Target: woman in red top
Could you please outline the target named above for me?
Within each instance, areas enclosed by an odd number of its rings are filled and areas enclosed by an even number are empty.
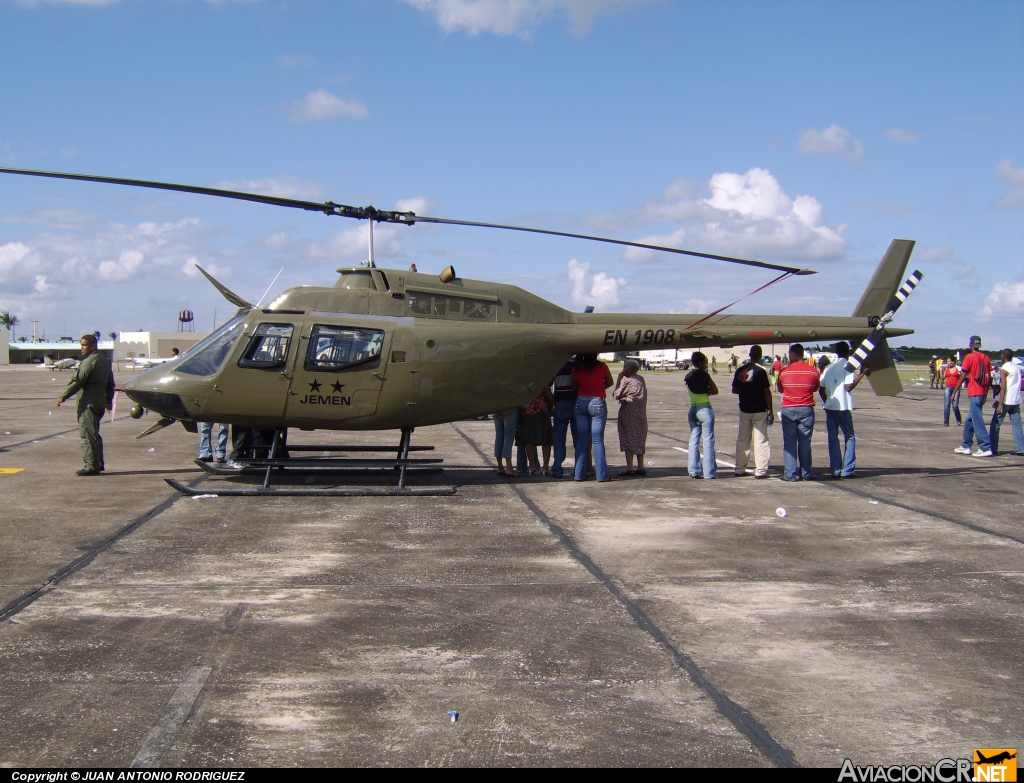
[[[944,368],[944,407],[943,420],[944,426],[949,426],[949,415],[952,408],[958,426],[962,424],[962,417],[959,409],[960,387],[961,376],[960,369],[957,365],[955,357],[950,357]]]
[[[587,475],[589,448],[592,442],[597,482],[609,481],[604,442],[604,434],[607,418],[606,390],[614,384],[608,365],[599,361],[596,354],[577,355],[572,372],[572,383],[578,394],[575,409],[578,439],[575,456],[575,481],[584,481]]]

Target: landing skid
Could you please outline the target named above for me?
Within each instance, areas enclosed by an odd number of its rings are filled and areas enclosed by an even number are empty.
[[[209,474],[220,476],[250,476],[263,473],[263,482],[261,487],[192,488],[172,479],[165,479],[170,486],[185,495],[196,496],[207,494],[230,496],[435,496],[456,494],[456,488],[451,486],[411,488],[405,486],[406,475],[433,475],[444,471],[439,465],[443,460],[435,458],[409,459],[410,451],[433,451],[433,446],[411,447],[411,430],[403,430],[399,447],[351,446],[347,447],[289,446],[281,448],[282,452],[393,452],[394,458],[303,457],[279,456],[281,432],[276,432],[267,458],[240,460],[241,469],[196,460],[196,464]],[[271,475],[275,470],[281,473],[314,476],[354,475],[380,477],[398,477],[397,487],[271,487]]]
[[[174,479],[164,479],[170,486],[184,495],[197,496],[210,494],[220,496],[379,496],[439,496],[457,494],[454,486],[417,488],[395,487],[295,488],[256,487],[227,489],[207,487],[196,488],[187,486]]]
[[[290,475],[370,476],[393,476],[398,469],[393,460],[386,461],[388,466],[375,468],[371,467],[359,468],[351,465],[335,465],[324,464],[309,466],[293,465],[287,460],[278,460],[286,464],[270,467],[280,467],[287,470]],[[212,464],[196,459],[195,464],[209,474],[220,476],[249,476],[265,473],[266,464],[245,464],[241,470],[221,464]],[[407,468],[406,475],[435,475],[443,473],[444,469],[440,466],[426,467],[419,467],[414,464]]]

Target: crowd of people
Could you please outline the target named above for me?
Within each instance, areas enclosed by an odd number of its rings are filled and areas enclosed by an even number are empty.
[[[990,358],[981,350],[981,336],[972,336],[968,351],[958,365],[955,357],[950,357],[945,363],[936,365],[936,372],[943,380],[945,390],[943,420],[944,426],[949,426],[949,412],[952,407],[957,425],[963,425],[962,444],[953,451],[959,454],[988,458],[998,453],[1000,428],[1006,417],[1010,417],[1015,447],[1011,454],[1024,457],[1024,432],[1021,420],[1021,397],[1022,360],[1009,349],[1002,349],[1000,366],[995,369]],[[964,388],[967,393],[969,404],[966,420],[962,419],[959,407],[960,394]],[[986,427],[984,406],[990,393],[993,401],[992,416]],[[972,451],[972,445],[977,442],[977,451]]]
[[[609,396],[618,404],[617,427],[619,446],[626,463],[619,476],[647,475],[644,460],[647,436],[647,387],[638,362],[628,358],[616,378],[596,354],[580,354],[566,363],[530,405],[495,413],[495,455],[499,476],[531,475],[561,478],[570,435],[574,450],[572,477],[581,482],[592,476],[599,482],[610,481],[605,439]],[[731,391],[738,398],[739,418],[735,451],[735,476],[745,476],[752,461],[754,478],[768,478],[771,452],[768,430],[775,421],[772,385],[781,393],[785,481],[813,480],[811,438],[815,422],[815,393],[820,396],[825,415],[829,447],[829,474],[837,479],[856,476],[856,444],[853,423],[853,391],[870,371],[866,362],[857,373],[846,370],[851,348],[845,341],[833,347],[840,361],[806,359],[803,345],[792,345],[784,362],[779,356],[766,369],[761,346],[751,346],[747,363],[730,362],[733,375]],[[716,479],[718,472],[715,438],[715,411],[711,399],[721,393],[714,377],[715,362],[700,351],[692,353],[691,369],[684,378],[690,401],[687,419],[689,424],[688,473],[692,479]]]

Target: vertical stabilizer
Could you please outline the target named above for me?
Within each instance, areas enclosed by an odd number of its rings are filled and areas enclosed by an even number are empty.
[[[886,308],[901,285],[915,244],[913,240],[893,239],[856,307],[852,315],[859,317],[879,317],[885,314]],[[893,360],[888,342],[883,339],[877,343],[867,360],[871,368],[868,380],[877,396],[895,396],[904,390]]]
[[[903,280],[915,244],[913,240],[893,239],[856,307],[853,312],[853,316],[880,316],[884,314],[886,306],[895,294]]]

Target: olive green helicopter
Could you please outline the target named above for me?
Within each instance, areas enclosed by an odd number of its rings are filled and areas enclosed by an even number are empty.
[[[162,417],[143,436],[179,421],[194,432],[200,422],[226,423],[275,433],[264,458],[245,460],[243,472],[262,472],[263,486],[214,490],[225,495],[403,495],[452,494],[455,487],[406,487],[407,471],[438,472],[439,459],[411,459],[410,451],[431,451],[431,446],[410,446],[414,428],[478,417],[531,402],[572,354],[736,346],[760,342],[861,341],[852,362],[870,361],[869,379],[876,395],[894,396],[903,390],[885,337],[910,334],[913,330],[888,327],[893,315],[922,276],[917,271],[900,287],[915,241],[893,239],[851,316],[754,315],[724,314],[726,307],[709,314],[574,313],[516,286],[459,277],[450,265],[439,275],[376,267],[373,252],[373,223],[459,225],[518,231],[623,245],[777,271],[781,274],[758,291],[791,276],[813,274],[812,270],[670,247],[553,230],[422,216],[408,212],[309,201],[179,184],[66,173],[0,168],[3,173],[124,185],[230,198],[368,221],[368,259],[360,267],[342,268],[333,287],[301,286],[284,291],[265,306],[251,304],[199,269],[238,311],[229,321],[177,358],[142,372],[124,384],[124,393],[136,403],[133,418],[150,409]],[[397,487],[270,487],[273,467],[317,472],[385,469],[398,474]],[[400,430],[400,443],[391,449],[286,445],[282,434],[289,430]],[[297,457],[302,451],[392,452],[392,459]],[[193,495],[200,491],[168,478],[177,490]],[[240,471],[199,463],[208,471],[236,474]]]

